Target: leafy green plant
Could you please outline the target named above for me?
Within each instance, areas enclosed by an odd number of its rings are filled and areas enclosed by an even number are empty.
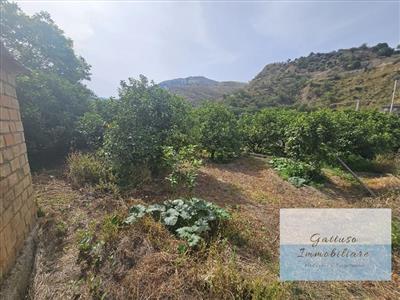
[[[97,267],[104,261],[105,251],[106,247],[114,240],[117,238],[119,231],[123,224],[123,220],[119,215],[115,214],[111,214],[106,216],[98,226],[93,222],[90,223],[87,229],[78,231],[77,235],[77,239],[78,247],[79,251],[78,262],[83,261],[87,263],[88,267],[92,266]]]
[[[195,112],[196,116],[196,132],[199,138],[199,142],[202,148],[206,150],[209,153],[211,160],[219,162],[225,162],[239,156],[241,149],[241,140],[237,121],[236,117],[228,107],[222,104],[216,103],[206,103]]]
[[[103,220],[100,233],[101,235],[101,239],[106,243],[111,241],[115,239],[118,235],[119,231],[123,224],[123,219],[117,214],[110,214],[112,215],[107,215]]]
[[[104,134],[105,126],[105,122],[100,115],[92,111],[85,113],[80,119],[78,123],[78,129],[77,127],[78,132],[82,135],[82,138],[85,142],[88,148],[93,149],[97,149],[102,146]]]
[[[78,239],[78,247],[79,251],[78,262],[85,261],[87,262],[88,266],[99,266],[103,259],[103,255],[102,255],[104,248],[105,242],[101,240],[98,240],[95,234],[94,228],[90,228],[86,230],[80,230],[77,235]]]
[[[118,109],[119,101],[113,98],[105,99],[96,99],[90,100],[89,111],[84,114],[79,120],[77,126],[77,130],[79,134],[75,141],[76,145],[81,148],[87,148],[91,150],[97,150],[103,146],[105,132],[106,130],[117,115]]]
[[[150,215],[157,220],[166,226],[169,230],[180,238],[187,241],[190,247],[197,246],[204,238],[213,234],[221,223],[221,222],[230,218],[230,216],[228,212],[212,203],[196,198],[184,199],[168,200],[160,204],[146,206],[142,205],[136,205],[131,208],[128,216],[125,221],[126,225],[134,223],[146,215]]]
[[[322,177],[320,167],[307,163],[290,159],[291,158],[272,158],[269,162],[272,166],[279,174],[283,178],[298,187],[307,184],[320,181]]]
[[[264,109],[254,114],[246,114],[242,115],[239,121],[239,128],[244,144],[249,151],[256,153],[275,155],[279,156],[284,154],[286,140],[285,139],[285,132],[288,125],[293,117],[300,113],[293,110],[275,109]]]
[[[24,13],[15,2],[1,1],[0,39],[2,44],[25,66],[31,70],[30,75],[17,77],[17,90],[18,98],[21,109],[21,116],[24,126],[26,142],[31,166],[40,167],[66,155],[76,134],[76,122],[88,109],[88,102],[95,96],[81,81],[90,78],[90,65],[81,57],[74,52],[73,43],[56,24],[48,13],[43,11],[31,16]]]
[[[171,94],[150,82],[142,75],[139,81],[130,78],[128,82],[122,81],[119,91],[119,98],[117,108],[113,120],[109,124],[105,132],[102,152],[114,171],[118,179],[119,185],[129,187],[138,185],[145,179],[150,179],[154,176],[159,175],[163,164],[163,147],[168,145],[177,148],[189,144],[191,139],[190,106],[183,99]]]
[[[165,163],[171,171],[169,175],[166,178],[170,183],[172,187],[176,187],[178,185],[182,185],[192,190],[195,185],[196,178],[197,178],[199,169],[202,165],[202,161],[199,157],[197,146],[193,145],[189,145],[181,148],[177,151],[171,146],[167,146],[163,148],[164,158]]]

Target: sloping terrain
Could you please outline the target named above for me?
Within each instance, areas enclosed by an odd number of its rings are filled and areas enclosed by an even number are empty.
[[[319,107],[355,107],[356,99],[360,100],[361,109],[369,107],[379,108],[383,105],[389,105],[392,96],[394,80],[400,78],[400,52],[390,48],[387,44],[383,43],[372,47],[363,46],[349,49],[342,49],[328,53],[312,53],[308,56],[285,62],[269,64],[252,80],[246,88],[226,98],[227,103],[239,109],[255,110],[263,107],[287,105]]]
[[[400,179],[389,174],[380,176],[372,174],[361,174],[370,188],[379,194],[378,198],[369,198],[359,186],[336,175],[329,175],[329,181],[322,186],[296,188],[279,177],[263,159],[244,158],[228,164],[208,164],[203,167],[194,194],[227,208],[233,216],[222,233],[221,238],[214,241],[207,248],[185,252],[179,250],[180,242],[161,225],[153,220],[147,218],[137,224],[118,229],[113,228],[110,216],[125,216],[131,204],[157,202],[179,196],[164,189],[162,185],[147,186],[120,200],[108,195],[98,195],[87,189],[74,190],[59,172],[42,173],[34,176],[37,201],[40,208],[40,221],[38,253],[35,264],[35,272],[29,294],[32,299],[250,299],[398,299],[400,295],[400,254],[394,251],[392,282],[279,282],[279,209],[294,207],[347,207],[379,207],[392,208],[394,216],[400,217],[399,195]],[[106,253],[104,260],[96,262],[91,269],[80,255],[79,247],[82,233],[92,231],[106,238],[107,242],[100,250]]]
[[[158,84],[159,86],[175,94],[182,96],[187,99],[192,103],[196,105],[206,100],[217,100],[221,98],[225,95],[231,94],[244,87],[247,84],[240,82],[228,81],[220,82],[213,80],[200,76],[192,76],[194,77],[181,78],[164,81]]]

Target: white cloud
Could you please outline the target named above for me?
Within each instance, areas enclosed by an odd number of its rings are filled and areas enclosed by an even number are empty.
[[[92,65],[92,81],[88,85],[94,88],[100,95],[115,94],[120,80],[144,74],[150,78],[159,81],[180,76],[196,75],[208,65],[232,63],[236,56],[211,39],[206,21],[201,3],[154,3],[132,2],[98,2],[94,1],[76,2],[53,2],[23,1],[18,4],[26,13],[32,14],[41,10],[45,10],[49,12],[54,20],[74,42],[74,49]]]

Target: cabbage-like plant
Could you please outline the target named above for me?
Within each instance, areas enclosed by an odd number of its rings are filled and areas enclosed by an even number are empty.
[[[221,208],[214,204],[198,198],[193,198],[189,199],[184,199],[168,200],[160,204],[145,206],[140,204],[131,207],[129,214],[124,223],[129,224],[134,223],[146,215],[149,215],[164,224],[169,230],[180,238],[187,241],[189,246],[193,247],[197,245],[207,237],[215,233],[221,222],[230,218],[229,214],[225,209]]]

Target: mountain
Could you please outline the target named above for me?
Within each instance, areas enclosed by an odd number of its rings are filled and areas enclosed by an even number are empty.
[[[225,98],[225,102],[240,112],[244,110],[250,111],[270,106],[322,107],[355,107],[356,100],[360,100],[360,108],[377,107],[389,104],[392,96],[394,80],[400,78],[400,51],[392,48],[384,42],[372,47],[362,46],[334,51],[327,53],[312,53],[308,56],[299,58],[285,62],[268,64],[245,88]]]
[[[213,80],[207,78],[202,76],[193,76],[191,77],[174,79],[161,82],[159,86],[175,94],[182,96],[186,98],[195,105],[200,103],[206,100],[216,100],[220,99],[225,95],[231,94],[245,87],[247,84],[240,82],[228,81],[220,82]]]

